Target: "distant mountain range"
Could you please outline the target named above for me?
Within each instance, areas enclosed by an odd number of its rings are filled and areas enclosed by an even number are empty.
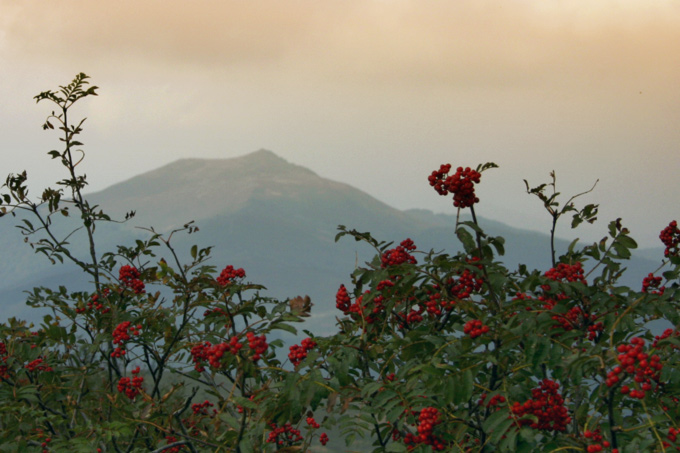
[[[134,226],[153,227],[160,232],[168,232],[194,219],[200,230],[196,234],[175,236],[174,242],[186,258],[191,245],[214,246],[212,263],[219,269],[228,264],[245,268],[248,280],[266,285],[269,295],[282,298],[308,294],[314,303],[313,314],[306,329],[326,333],[335,324],[335,292],[341,283],[347,283],[354,266],[372,257],[368,246],[349,240],[334,241],[338,225],[372,233],[378,239],[398,242],[410,236],[421,250],[436,249],[454,253],[460,249],[454,233],[455,215],[444,215],[418,209],[403,211],[395,209],[348,185],[323,178],[306,168],[289,163],[270,151],[261,150],[241,157],[229,159],[183,159],[89,195],[90,202],[99,205],[114,218],[123,218],[126,212],[136,210],[136,216],[127,223],[103,225],[97,229],[101,252],[115,250],[116,244],[131,244],[134,239],[149,235]],[[0,248],[4,259],[0,260],[0,292],[4,309],[0,321],[12,316],[35,320],[35,312],[25,306],[22,291],[41,285],[50,287],[64,285],[74,290],[88,283],[71,265],[52,265],[43,257],[35,255],[14,227],[16,220],[8,216],[0,220]],[[549,268],[549,239],[547,235],[510,227],[497,221],[478,219],[487,233],[506,238],[506,264],[513,268],[519,263],[542,269]],[[660,250],[638,252],[628,265],[627,285],[638,286],[644,275],[657,267],[662,255]],[[75,235],[71,241],[79,253],[85,253],[84,243]],[[567,241],[557,240],[557,250],[566,250]]]

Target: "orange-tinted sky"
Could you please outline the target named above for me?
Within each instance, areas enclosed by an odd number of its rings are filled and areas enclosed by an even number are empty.
[[[525,193],[522,179],[543,183],[554,168],[564,194],[586,190],[599,178],[598,188],[583,201],[602,203],[601,223],[586,233],[590,239],[604,235],[607,221],[620,216],[643,245],[658,245],[658,231],[679,216],[680,122],[680,0],[538,0],[534,1],[486,0],[425,1],[419,0],[118,1],[113,3],[71,0],[45,2],[0,0],[0,156],[4,173],[26,170],[42,183],[50,172],[43,154],[54,146],[57,137],[39,130],[49,107],[31,100],[36,93],[69,82],[78,71],[87,73],[100,88],[100,96],[87,101],[78,112],[86,116],[86,169],[94,190],[183,157],[233,157],[265,147],[328,178],[347,182],[398,208],[421,207],[453,213],[448,201],[435,195],[425,179],[442,162],[465,166],[493,160],[502,167],[483,175],[478,213],[519,226],[548,230],[549,220]]]

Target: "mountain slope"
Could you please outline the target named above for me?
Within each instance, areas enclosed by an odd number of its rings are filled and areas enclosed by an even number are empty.
[[[211,264],[219,269],[229,264],[246,269],[248,280],[266,285],[272,297],[285,297],[309,294],[315,304],[313,320],[307,327],[319,333],[332,327],[335,314],[334,294],[341,283],[347,283],[355,265],[371,257],[372,251],[367,245],[346,238],[337,245],[334,240],[339,223],[361,231],[369,231],[378,239],[398,242],[408,237],[412,238],[421,250],[435,249],[455,253],[459,248],[454,232],[456,216],[436,214],[425,210],[399,211],[348,185],[324,179],[307,169],[289,163],[269,151],[262,150],[234,159],[184,159],[118,184],[87,197],[114,217],[122,217],[126,211],[137,210],[137,215],[127,224],[102,225],[96,230],[100,241],[99,254],[114,250],[117,244],[131,245],[135,238],[147,237],[149,233],[135,228],[153,226],[160,232],[167,232],[194,219],[201,230],[191,235],[177,235],[172,238],[182,257],[187,257],[191,245],[214,246]],[[52,286],[64,285],[73,290],[87,287],[87,280],[71,266],[50,266],[44,258],[34,255],[12,228],[13,221],[0,221],[0,249],[11,254],[11,258],[0,261],[0,291],[5,309],[3,315],[33,318],[33,312],[24,307],[21,291],[40,285]],[[549,236],[509,227],[497,222],[480,219],[481,225],[489,234],[506,237],[507,256],[503,259],[511,268],[521,263],[542,269],[549,268]],[[651,261],[639,259],[631,261],[630,285],[639,284],[643,275],[655,266]],[[86,253],[83,238],[76,235],[71,241],[80,256]],[[568,245],[565,241],[557,241],[558,250],[565,250]],[[159,256],[167,255],[168,251],[160,250]],[[62,226],[64,235],[69,229]]]
[[[153,224],[159,231],[178,227],[190,220],[196,221],[237,212],[256,200],[292,200],[303,204],[325,199],[335,207],[335,203],[349,205],[382,214],[399,215],[397,211],[349,185],[322,178],[306,168],[289,163],[268,150],[260,150],[240,157],[228,159],[183,159],[115,185],[89,197],[91,201],[103,206],[114,215],[121,216],[132,209],[137,212],[135,224]]]

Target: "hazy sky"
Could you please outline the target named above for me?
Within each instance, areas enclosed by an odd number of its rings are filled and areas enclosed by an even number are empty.
[[[484,174],[478,191],[481,201],[477,214],[531,229],[548,230],[550,220],[524,191],[523,178],[538,185],[554,168],[563,194],[585,191],[599,178],[597,189],[582,201],[602,204],[599,224],[579,235],[593,239],[605,235],[607,221],[621,216],[642,245],[660,245],[657,232],[680,215],[680,0],[492,0],[214,0],[174,1],[0,0],[0,174],[28,170],[38,192],[52,171],[45,153],[56,146],[56,135],[39,129],[51,107],[32,101],[35,94],[68,83],[77,72],[85,72],[100,89],[100,96],[86,100],[76,113],[88,117],[83,138],[87,155],[84,165],[94,191],[183,157],[228,158],[266,148],[325,177],[350,184],[399,209],[420,207],[454,213],[450,200],[438,196],[427,184],[427,175],[442,163],[467,166],[493,160],[501,167]]]

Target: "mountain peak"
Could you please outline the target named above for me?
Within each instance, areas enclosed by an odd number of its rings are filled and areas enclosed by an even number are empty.
[[[249,153],[245,155],[241,156],[241,158],[253,159],[264,160],[276,160],[286,162],[285,160],[270,150],[262,148],[256,151]]]
[[[152,222],[161,229],[175,227],[189,220],[198,220],[216,215],[237,211],[254,199],[271,198],[281,198],[298,199],[310,193],[339,191],[348,186],[322,178],[307,168],[290,163],[270,150],[261,149],[242,156],[218,159],[184,158],[110,187],[88,197],[113,215],[119,217],[130,210],[137,211],[136,223]]]
[[[180,168],[182,173],[186,173],[186,167],[192,168],[201,168],[201,170],[208,168],[212,168],[218,171],[223,171],[235,167],[239,167],[256,166],[265,168],[271,166],[279,168],[286,167],[291,167],[304,168],[290,163],[270,150],[262,149],[240,156],[227,158],[182,158],[146,174],[151,174],[164,170],[175,171]]]

